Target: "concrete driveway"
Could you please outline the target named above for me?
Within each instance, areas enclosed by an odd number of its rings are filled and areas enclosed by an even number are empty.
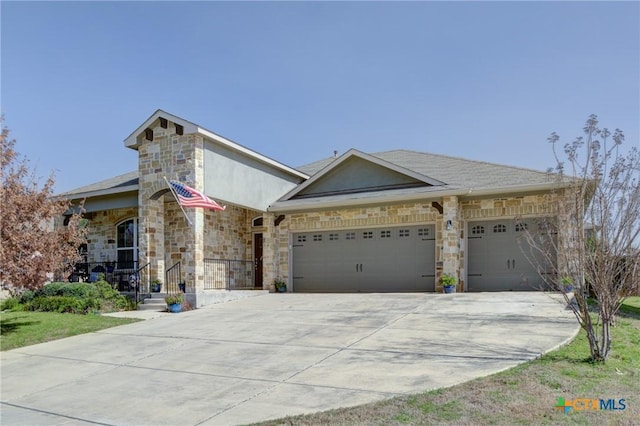
[[[79,336],[2,353],[1,425],[70,424],[150,425],[209,425],[240,424],[367,403],[399,395],[443,387],[500,371],[533,358],[568,341],[578,330],[577,323],[556,294],[517,293],[435,294],[267,294]]]

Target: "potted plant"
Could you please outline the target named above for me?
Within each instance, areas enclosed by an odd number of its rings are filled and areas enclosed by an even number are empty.
[[[564,276],[561,280],[561,290],[565,293],[569,293],[573,291],[573,281],[571,277]]]
[[[165,296],[165,301],[167,305],[168,309],[169,312],[176,313],[181,312],[182,308],[183,299],[183,295],[179,293],[178,294],[174,294]]]
[[[151,291],[157,293],[161,291],[162,281],[159,279],[154,279],[152,282]]]
[[[287,288],[286,289],[286,284],[282,278],[276,278],[274,281],[274,285],[277,292],[286,292]]]
[[[455,287],[457,280],[455,276],[448,274],[442,274],[440,277],[439,282],[441,286],[442,284],[444,291],[444,293],[455,293]]]

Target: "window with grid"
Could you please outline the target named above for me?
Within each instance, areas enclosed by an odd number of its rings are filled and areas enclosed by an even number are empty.
[[[427,228],[419,228],[418,231],[418,236],[429,236],[429,229]]]
[[[122,269],[131,269],[136,267],[138,252],[138,218],[126,220],[117,225],[117,268]]]
[[[474,235],[484,234],[485,233],[485,229],[484,226],[480,225],[474,225],[471,230],[471,234]]]
[[[502,224],[498,224],[493,227],[493,232],[496,233],[505,233],[507,232],[507,228],[506,225]]]

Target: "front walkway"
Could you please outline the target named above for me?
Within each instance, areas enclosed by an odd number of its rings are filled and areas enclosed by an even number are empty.
[[[269,294],[208,307],[2,353],[2,425],[57,424],[159,425],[164,424],[197,425],[239,424],[354,405],[450,385],[497,372],[533,358],[566,342],[578,332],[577,322],[555,294],[515,293],[443,294]]]

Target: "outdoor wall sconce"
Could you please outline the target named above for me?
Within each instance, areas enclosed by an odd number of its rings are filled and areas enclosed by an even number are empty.
[[[450,220],[449,219],[446,223],[446,228],[449,232],[452,228],[452,221]]]

